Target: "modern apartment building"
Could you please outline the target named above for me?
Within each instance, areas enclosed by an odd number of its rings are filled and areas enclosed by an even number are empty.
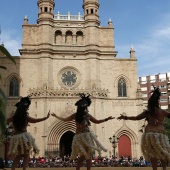
[[[169,103],[170,81],[170,72],[166,73],[160,73],[156,75],[151,75],[140,77],[139,77],[138,81],[140,85],[141,89],[142,96],[144,100],[144,105],[145,109],[147,106],[147,102],[149,98],[151,95],[151,93],[150,93],[153,89],[153,85],[160,88],[161,93],[160,104],[162,109],[169,109]]]

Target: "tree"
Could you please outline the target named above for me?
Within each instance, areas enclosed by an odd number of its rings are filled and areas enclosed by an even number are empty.
[[[168,136],[169,140],[170,143],[170,119],[168,118],[166,118],[164,122],[165,132],[166,130],[166,135]],[[170,109],[165,110],[168,112],[170,112]]]
[[[5,131],[6,127],[6,111],[7,99],[5,94],[1,88],[0,89],[0,131],[2,135]],[[0,45],[0,52],[11,61],[16,65],[16,63],[14,59],[8,51],[4,46],[5,45]],[[6,70],[8,69],[4,66],[0,65],[0,69]],[[0,80],[2,83],[2,76],[0,71]]]
[[[168,136],[169,140],[170,143],[170,119],[166,118],[164,122],[165,132],[166,130],[166,135]]]

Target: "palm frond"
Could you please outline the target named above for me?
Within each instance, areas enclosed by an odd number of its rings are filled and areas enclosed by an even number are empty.
[[[5,94],[1,88],[0,89],[0,100],[4,101],[6,104],[7,100],[6,95]]]
[[[5,102],[1,100],[0,101],[0,110],[4,112],[6,108],[6,102]]]
[[[6,127],[6,113],[7,99],[5,94],[1,88],[0,89],[0,131],[2,135],[5,131]],[[4,46],[0,45],[0,50],[5,56],[6,57],[16,65],[16,61],[15,60]],[[4,66],[0,65],[0,69],[8,69]],[[2,76],[0,73],[0,79],[2,82]]]
[[[0,80],[2,83],[2,77],[0,73]]]
[[[0,94],[0,131],[1,133],[0,134],[3,134],[5,132],[6,126],[6,110],[7,100],[5,96],[4,97],[4,93],[1,88],[0,91],[1,89]]]
[[[6,126],[6,121],[5,112],[3,112],[0,108],[0,130],[2,134],[5,132]]]

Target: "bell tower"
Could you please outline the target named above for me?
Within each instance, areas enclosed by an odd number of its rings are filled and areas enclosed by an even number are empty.
[[[42,22],[47,21],[49,22],[53,22],[54,15],[53,12],[55,5],[55,4],[54,0],[38,0],[38,7],[39,11],[38,14],[38,18],[37,23],[40,24]]]
[[[98,12],[99,10],[99,6],[100,6],[98,2],[98,0],[84,0],[83,3],[84,14],[85,22],[86,25],[92,25],[99,26],[100,24]]]
[[[39,44],[51,44],[52,42],[51,40],[52,32],[54,24],[54,10],[55,4],[54,0],[38,0],[37,4],[38,6],[38,15],[37,24],[39,32],[39,37],[41,37],[41,39],[39,39]]]

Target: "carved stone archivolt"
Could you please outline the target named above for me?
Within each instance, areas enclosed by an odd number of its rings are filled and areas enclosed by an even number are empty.
[[[108,93],[110,92],[106,89],[97,88],[85,89],[58,89],[38,88],[32,88],[34,89],[29,89],[28,93],[30,98],[31,96],[32,98],[37,97],[47,97],[51,98],[58,97],[63,97],[61,98],[66,97],[64,98],[71,97],[75,97],[79,96],[80,93],[89,94],[93,97],[98,98],[108,98]]]

